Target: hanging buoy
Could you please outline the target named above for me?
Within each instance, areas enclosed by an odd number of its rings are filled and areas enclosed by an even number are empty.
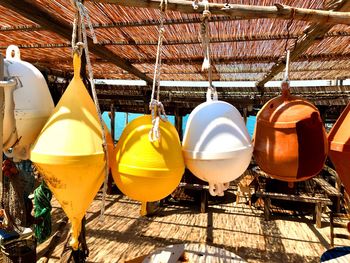
[[[34,142],[53,110],[54,104],[46,82],[43,76],[39,70],[31,64],[21,60],[19,48],[11,44],[6,50],[5,69],[5,78],[11,79],[16,83],[13,86],[5,87],[4,91],[5,95],[4,121],[3,130],[3,141],[5,154],[15,160],[25,160],[29,158],[29,152],[30,145]]]
[[[328,137],[329,145],[329,155],[332,162],[335,166],[337,172],[341,180],[344,185],[347,192],[350,193],[350,103],[349,103],[336,122],[329,133]]]
[[[283,181],[294,182],[306,180],[318,174],[321,169],[322,169],[327,156],[327,142],[326,133],[318,109],[309,102],[301,98],[289,94],[289,84],[286,82],[282,84],[282,95],[272,99],[266,103],[258,113],[254,136],[254,157],[257,163],[262,170],[275,178]]]
[[[160,200],[170,194],[178,186],[184,171],[184,163],[182,155],[180,141],[175,127],[167,121],[160,121],[159,126],[159,131],[161,135],[160,140],[150,141],[149,137],[149,133],[152,128],[152,117],[148,115],[137,118],[128,124],[125,128],[115,149],[116,153],[115,158],[116,163],[111,168],[115,170],[112,174],[116,184],[123,193],[133,199],[144,202],[148,202]]]
[[[238,110],[230,104],[222,101],[217,101],[217,94],[212,101],[211,96],[211,92],[207,97],[207,101],[201,104],[194,109],[189,116],[183,139],[183,152],[186,165],[193,174],[202,180],[209,182],[209,190],[212,195],[223,195],[223,191],[227,189],[228,183],[242,175],[249,165],[253,151],[250,138],[243,119]]]
[[[74,71],[74,76],[66,90],[40,134],[31,151],[31,159],[44,177],[46,183],[57,199],[70,220],[72,224],[72,240],[70,244],[74,250],[78,249],[78,238],[81,228],[81,221],[84,216],[87,209],[101,186],[104,179],[105,159],[102,143],[102,130],[97,111],[93,102],[84,85],[80,76],[81,58],[76,52],[73,59]]]

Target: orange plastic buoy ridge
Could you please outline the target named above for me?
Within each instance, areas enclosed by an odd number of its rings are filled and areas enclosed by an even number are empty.
[[[282,86],[282,96],[274,98],[267,102],[258,113],[254,137],[254,157],[257,163],[262,170],[277,179],[290,182],[302,181],[317,175],[322,168],[326,159],[328,148],[326,134],[319,112],[316,107],[309,102],[301,98],[289,95],[289,87]]]
[[[81,221],[85,214],[87,209],[92,201],[103,182],[105,173],[105,158],[102,143],[102,129],[95,106],[82,81],[80,75],[81,59],[79,55],[75,53],[73,61],[74,67],[74,76],[66,90],[40,134],[33,147],[31,153],[31,159],[42,173],[47,184],[59,202],[72,223],[72,236],[71,245],[74,250],[78,249],[78,239],[81,229]]]
[[[332,162],[335,166],[337,172],[341,180],[344,185],[347,192],[350,193],[350,103],[349,103],[336,122],[329,133],[328,137],[330,149],[329,150],[329,155]]]
[[[123,193],[133,199],[143,202],[149,202],[159,200],[170,194],[179,184],[185,168],[184,165],[179,137],[174,126],[167,121],[160,121],[159,128],[161,136],[160,141],[151,142],[149,139],[149,132],[152,127],[152,116],[146,115],[137,118],[128,124],[125,128],[115,149],[115,164],[111,166],[114,170],[112,174],[116,184]]]

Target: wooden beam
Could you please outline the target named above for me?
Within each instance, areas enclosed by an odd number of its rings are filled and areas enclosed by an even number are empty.
[[[210,39],[210,43],[233,43],[242,42],[271,41],[288,39],[297,39],[303,35],[301,34],[290,34],[289,38],[287,34],[259,34],[257,35],[252,35],[240,36],[221,38],[213,37]],[[108,41],[107,40],[103,41],[99,41],[99,45],[106,46],[157,46],[159,42],[155,41],[116,41],[112,40]],[[71,47],[70,43],[41,44],[40,44],[33,43],[31,44],[26,44],[18,45],[18,47],[22,49],[51,48],[60,48]],[[201,41],[196,39],[184,39],[180,40],[172,40],[164,41],[163,45],[167,46],[201,44]],[[325,34],[323,37],[321,37],[316,40],[320,40],[326,38],[342,37],[346,37],[350,36],[350,32],[342,31],[336,31]],[[0,46],[0,49],[6,49],[8,46]]]
[[[224,57],[215,58],[215,57],[211,58],[211,61],[216,64],[230,64],[235,62],[240,63],[270,63],[280,58],[279,56],[270,56],[258,56]],[[301,54],[294,59],[293,58],[293,62],[304,61],[317,61],[340,60],[344,60],[350,58],[350,53],[337,52],[339,53],[335,53],[319,54],[311,55]],[[203,57],[199,56],[197,57],[188,57],[166,58],[162,58],[162,64],[175,65],[185,64],[190,65],[203,64]],[[144,59],[129,59],[130,63],[135,64],[155,64],[155,58],[146,58]]]
[[[327,24],[321,19],[320,22],[310,25],[302,37],[300,37],[291,49],[290,58],[291,61],[294,61],[305,51],[313,44],[315,40],[321,37],[327,33],[332,27],[332,25]],[[256,83],[256,86],[263,90],[263,86],[269,81],[276,75],[284,70],[286,57],[285,55],[281,56],[276,63],[270,70],[261,80]],[[350,1],[346,0],[338,1],[340,0],[332,0],[329,5],[335,10],[340,11],[346,11],[350,10]],[[331,10],[326,12],[331,13]]]
[[[70,41],[72,32],[72,26],[59,19],[46,11],[45,8],[31,0],[0,0],[0,5],[10,9],[26,18],[47,29],[56,33],[62,37]],[[145,75],[126,60],[118,56],[108,49],[100,45],[94,44],[90,37],[88,40],[89,50],[96,55],[114,64],[130,73],[147,82],[151,84],[152,79]]]
[[[138,27],[159,26],[160,24],[160,20],[148,19],[149,20],[131,21],[121,21],[109,23],[98,23],[92,24],[93,29],[112,28]],[[17,26],[4,26],[0,27],[0,32],[21,31],[37,31],[48,30],[44,27],[39,25],[19,25]],[[195,17],[191,18],[169,19],[165,20],[163,24],[166,25],[189,24],[201,23],[200,17]],[[224,16],[212,16],[208,22],[229,21],[238,20],[239,18]]]
[[[250,19],[263,18],[289,19],[293,16],[295,20],[301,20],[311,22],[316,22],[323,21],[328,24],[350,24],[350,14],[343,12],[331,12],[327,11],[292,7],[284,5],[278,4],[274,6],[263,6],[243,5],[233,4],[209,3],[209,9],[212,15],[220,15]],[[91,2],[116,4],[123,6],[158,9],[162,0],[90,0]],[[167,6],[167,10],[178,11],[184,13],[202,13],[204,10],[204,5],[199,2],[197,10],[193,8],[193,1],[181,0],[168,0]]]

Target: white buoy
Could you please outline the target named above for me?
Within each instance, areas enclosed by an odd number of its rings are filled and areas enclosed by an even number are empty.
[[[207,101],[196,107],[191,113],[188,119],[183,141],[183,152],[186,165],[194,175],[203,180],[209,182],[209,192],[213,195],[223,195],[223,191],[227,189],[228,183],[242,175],[249,165],[252,155],[253,150],[250,138],[243,119],[240,113],[235,107],[228,103],[217,100],[217,95],[215,94],[214,99],[211,99],[211,94],[207,95]]]
[[[54,107],[54,104],[45,79],[39,70],[31,64],[21,60],[19,48],[15,45],[11,45],[6,49],[5,70],[5,79],[15,81],[16,84],[5,88],[5,100],[4,117],[3,136],[4,152],[8,157],[12,157],[16,160],[22,160],[29,159],[30,152],[29,147],[33,143],[49,117]]]

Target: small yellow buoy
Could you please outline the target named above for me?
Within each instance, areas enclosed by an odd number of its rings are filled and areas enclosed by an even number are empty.
[[[87,209],[102,184],[104,177],[105,159],[102,144],[102,131],[97,112],[95,106],[82,81],[80,75],[81,59],[79,55],[75,52],[73,61],[74,69],[74,76],[68,87],[40,134],[31,151],[31,159],[42,173],[47,184],[59,202],[72,223],[72,239],[70,244],[74,250],[78,249],[78,238],[81,228],[81,221],[84,216]]]
[[[184,161],[182,156],[181,145],[176,129],[167,121],[160,121],[159,128],[161,136],[160,140],[152,142],[149,139],[149,132],[152,127],[152,116],[146,115],[137,118],[128,124],[125,128],[115,149],[116,153],[115,159],[116,163],[112,166],[113,171],[112,174],[119,189],[125,194],[131,198],[143,202],[149,202],[159,200],[167,196],[178,186],[184,171]]]

